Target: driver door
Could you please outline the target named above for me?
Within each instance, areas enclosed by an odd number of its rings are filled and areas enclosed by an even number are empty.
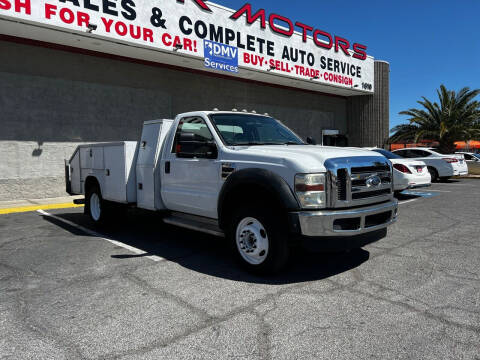
[[[178,125],[172,149],[164,149],[170,152],[165,159],[162,170],[164,173],[161,186],[162,197],[166,206],[170,210],[212,218],[218,218],[217,209],[217,201],[221,183],[221,164],[218,158],[214,159],[200,158],[192,156],[188,157],[181,153],[181,147],[179,141],[182,134],[194,134],[195,138],[210,143],[215,141],[213,136],[204,119],[200,117],[182,118]]]

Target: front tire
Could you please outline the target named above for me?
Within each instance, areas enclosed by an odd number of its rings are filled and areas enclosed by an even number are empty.
[[[274,215],[271,210],[259,207],[244,207],[234,211],[228,232],[228,236],[237,259],[248,271],[260,274],[271,274],[277,272],[285,266],[289,258],[288,230],[279,217]]]

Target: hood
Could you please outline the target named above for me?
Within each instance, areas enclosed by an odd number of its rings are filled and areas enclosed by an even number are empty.
[[[326,170],[324,164],[327,159],[337,158],[374,157],[384,160],[383,156],[375,152],[358,148],[348,148],[330,147],[311,145],[265,145],[263,146],[238,146],[234,148],[237,156],[247,157],[251,160],[280,163],[289,163],[289,166],[295,168],[299,171],[310,172],[322,172]]]

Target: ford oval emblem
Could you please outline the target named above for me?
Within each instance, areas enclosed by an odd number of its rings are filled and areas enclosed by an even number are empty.
[[[374,175],[367,178],[366,182],[366,186],[369,187],[378,187],[381,183],[382,182],[381,178],[377,175]]]

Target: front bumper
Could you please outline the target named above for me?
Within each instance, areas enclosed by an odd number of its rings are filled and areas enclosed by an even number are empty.
[[[307,211],[294,212],[290,214],[299,234],[308,237],[354,236],[383,229],[397,221],[398,205],[397,199],[385,203],[351,209],[331,210]]]

